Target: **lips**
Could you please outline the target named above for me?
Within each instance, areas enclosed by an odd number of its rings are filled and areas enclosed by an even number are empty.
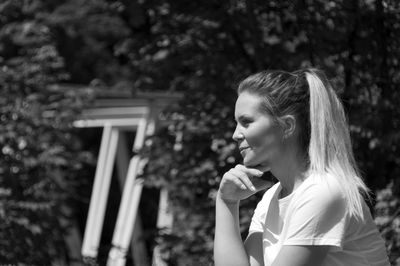
[[[239,147],[239,151],[241,152],[249,148],[250,147]]]

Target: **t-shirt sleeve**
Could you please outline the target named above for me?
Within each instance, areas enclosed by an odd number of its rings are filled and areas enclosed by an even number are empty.
[[[346,227],[347,220],[346,203],[343,194],[339,188],[320,185],[316,184],[310,186],[301,193],[292,206],[290,215],[286,221],[287,225],[287,230],[283,245],[328,245],[341,249]]]

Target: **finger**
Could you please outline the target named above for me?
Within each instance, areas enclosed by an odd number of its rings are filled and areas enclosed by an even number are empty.
[[[244,172],[248,175],[253,176],[262,176],[263,174],[263,172],[255,168],[247,168],[246,166],[239,164],[237,165],[236,165],[234,169],[236,169]]]
[[[243,190],[247,189],[247,187],[245,185],[237,175],[231,171],[234,169],[231,169],[228,173],[230,174],[226,177],[228,177],[227,179],[232,182],[238,187]]]
[[[271,173],[267,172],[265,172],[262,176],[256,177],[251,177],[253,178],[250,180],[256,179],[254,180],[259,179],[266,181],[273,181],[273,175]]]
[[[264,173],[269,171],[271,170],[270,166],[265,165],[261,164],[254,166],[253,168],[258,170]]]
[[[271,174],[267,172],[266,172],[261,175],[250,176],[248,177],[256,189],[256,191],[259,191],[270,187],[275,183],[273,182],[272,181]],[[242,165],[238,165],[234,168],[236,169],[240,169],[248,172],[250,170],[254,168],[248,168]]]
[[[234,168],[229,171],[239,179],[241,180],[241,181],[249,190],[256,191],[256,189],[254,185],[251,181],[248,175],[244,172],[238,169]]]

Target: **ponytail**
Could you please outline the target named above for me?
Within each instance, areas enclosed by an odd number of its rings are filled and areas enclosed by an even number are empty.
[[[343,106],[341,102],[324,74],[317,70],[313,69],[307,69],[305,75],[309,87],[310,115],[310,127],[311,127],[309,148],[310,170],[315,173],[332,173],[338,180],[344,191],[349,208],[349,213],[358,218],[363,218],[362,201],[361,193],[368,196],[369,190],[361,178],[354,159],[348,125]]]

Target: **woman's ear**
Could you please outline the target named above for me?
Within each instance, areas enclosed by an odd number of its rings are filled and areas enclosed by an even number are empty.
[[[294,135],[296,128],[296,118],[292,115],[285,115],[281,117],[280,116],[281,126],[282,126],[283,138],[286,139]]]

